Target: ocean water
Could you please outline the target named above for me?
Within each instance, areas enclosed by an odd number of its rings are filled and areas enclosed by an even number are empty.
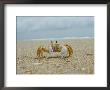
[[[36,39],[29,39],[17,40],[18,41],[41,41],[50,40],[48,41],[53,40],[66,40],[75,39],[73,40],[80,39],[94,39],[94,37],[66,37],[62,38],[48,38]]]

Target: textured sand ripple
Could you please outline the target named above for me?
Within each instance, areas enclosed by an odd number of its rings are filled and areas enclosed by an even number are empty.
[[[92,39],[76,39],[72,40],[59,40],[58,42],[61,44],[69,44],[73,49],[73,56],[69,58],[61,59],[60,57],[60,53],[55,53],[55,56],[57,57],[51,58],[46,58],[50,56],[48,53],[44,53],[44,55],[45,57],[41,59],[37,59],[36,56],[36,51],[38,47],[39,46],[41,45],[45,47],[49,47],[48,46],[50,42],[48,41],[21,41],[17,42],[17,49],[16,66],[17,74],[93,74],[94,72],[94,40]]]

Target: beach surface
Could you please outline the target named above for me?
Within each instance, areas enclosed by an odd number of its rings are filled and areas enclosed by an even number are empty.
[[[62,40],[57,40],[59,44],[63,45],[66,44],[67,44],[71,46],[73,50],[73,54],[72,57],[66,58],[60,58],[61,55],[60,52],[56,53],[53,55],[57,57],[51,57],[50,54],[46,52],[44,54],[45,57],[40,59],[38,59],[36,55],[37,55],[37,49],[40,45],[41,46],[48,48],[48,47],[50,44],[50,40],[33,40],[21,41],[17,41],[17,45],[16,62],[16,74],[94,74],[94,39],[66,39]],[[46,57],[50,57],[52,58],[48,58]]]

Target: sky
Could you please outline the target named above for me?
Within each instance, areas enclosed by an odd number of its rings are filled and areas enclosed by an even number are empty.
[[[36,39],[41,39],[56,38],[73,37],[94,37],[94,17],[92,16],[82,16],[84,17],[78,16],[17,16],[16,18],[16,22],[17,28],[16,26],[17,32],[17,40],[21,40]]]

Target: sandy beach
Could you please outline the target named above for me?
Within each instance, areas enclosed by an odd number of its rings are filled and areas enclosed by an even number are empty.
[[[54,55],[59,57],[47,58],[50,54],[45,52],[44,55],[46,57],[39,59],[36,58],[37,49],[40,45],[47,48],[50,43],[50,40],[39,40],[21,41],[17,41],[17,45],[16,62],[16,74],[94,74],[94,39],[66,39],[64,40],[57,40],[59,44],[63,44],[61,45],[67,44],[71,46],[73,50],[73,54],[72,57],[62,59],[61,57],[60,59],[60,51],[59,53],[55,53]]]

